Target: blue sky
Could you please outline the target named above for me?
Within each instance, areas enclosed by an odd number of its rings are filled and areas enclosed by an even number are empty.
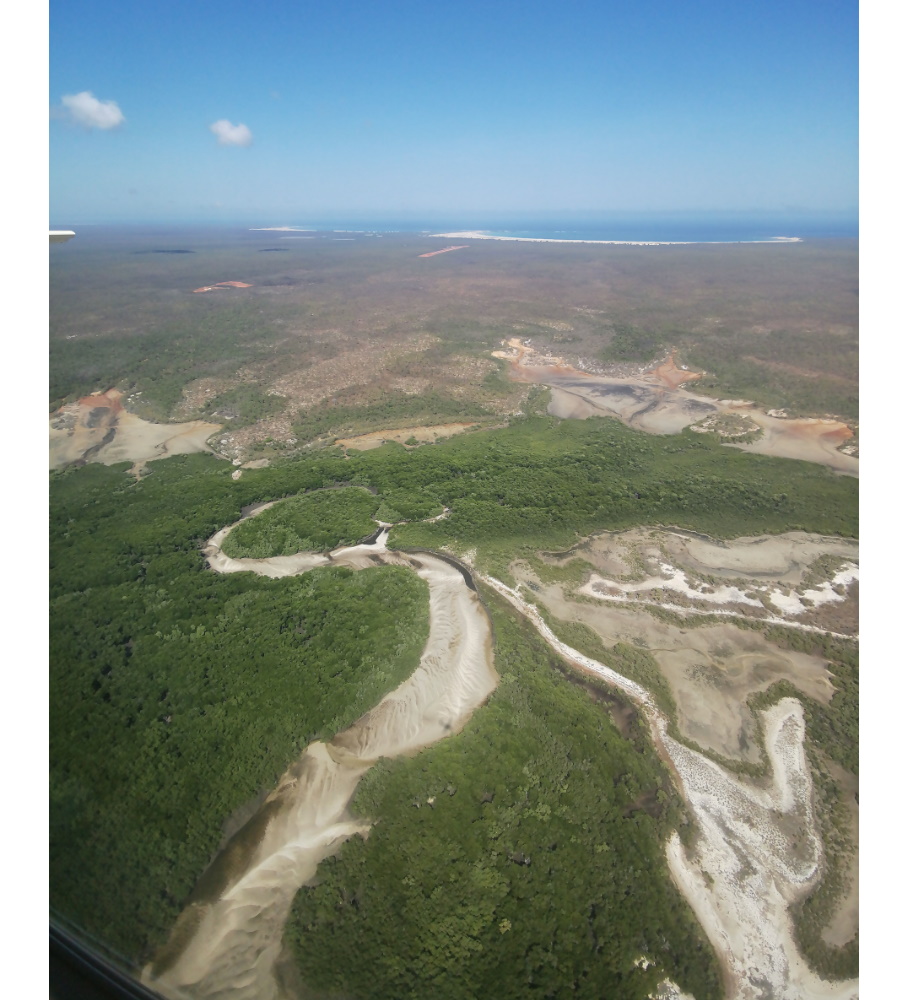
[[[261,2],[189,0],[151,4],[103,0],[55,0],[50,6],[50,157],[51,223],[65,225],[95,221],[258,221],[262,224],[292,223],[333,215],[473,217],[480,214],[687,210],[842,211],[857,204],[857,6],[833,0],[631,2],[467,2]]]

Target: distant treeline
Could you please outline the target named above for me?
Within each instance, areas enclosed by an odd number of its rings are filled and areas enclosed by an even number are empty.
[[[202,376],[229,377],[247,362],[266,359],[279,332],[268,317],[261,317],[258,307],[248,300],[211,302],[189,301],[159,318],[151,313],[146,327],[110,335],[84,334],[71,339],[50,336],[50,404],[52,410],[68,399],[111,385],[124,384],[142,392],[143,414],[160,420],[168,418],[189,382]],[[302,341],[294,345],[295,353],[302,359]]]
[[[700,393],[710,392],[719,397],[750,399],[765,407],[786,408],[793,413],[822,415],[833,414],[851,419],[858,418],[859,397],[858,376],[858,341],[855,336],[819,335],[779,330],[753,339],[743,337],[732,331],[721,331],[703,338],[685,338],[684,360],[691,366],[710,373],[691,387]]]
[[[857,396],[858,250],[852,240],[816,241],[786,246],[670,246],[659,252],[625,254],[621,247],[494,243],[484,240],[462,252],[424,261],[417,257],[434,242],[414,234],[392,234],[345,243],[323,239],[293,241],[285,254],[258,253],[263,233],[223,241],[221,232],[171,233],[172,247],[155,247],[139,234],[101,235],[93,247],[54,256],[51,269],[51,409],[67,398],[121,382],[143,393],[145,417],[167,418],[186,384],[199,377],[232,377],[250,364],[269,386],[277,374],[301,370],[312,361],[354,351],[355,343],[408,344],[425,334],[439,342],[409,352],[411,369],[427,360],[429,371],[406,371],[402,362],[392,366],[393,378],[425,377],[442,396],[455,375],[455,355],[484,356],[505,338],[518,335],[583,358],[609,357],[640,362],[662,347],[679,347],[683,359],[712,373],[706,391],[757,399],[765,405],[854,416]],[[253,288],[193,296],[191,289],[229,278],[251,283]],[[161,249],[198,251],[194,253],[153,253]]]

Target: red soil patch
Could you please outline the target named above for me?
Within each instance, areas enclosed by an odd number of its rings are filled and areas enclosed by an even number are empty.
[[[821,436],[829,441],[840,442],[846,441],[854,436],[853,431],[847,426],[845,425],[841,427],[824,433]]]
[[[426,258],[452,251],[467,248],[469,246],[451,246],[443,249],[418,255],[421,258]]]
[[[797,419],[784,421],[785,427],[793,436],[813,440],[821,440],[837,444],[854,437],[853,432],[847,425],[828,418],[799,418]]]
[[[103,393],[92,394],[78,399],[78,404],[90,408],[106,408],[110,410],[112,414],[117,414],[123,411],[124,407],[121,401],[122,394],[113,388]]]
[[[534,365],[527,364],[521,359],[509,361],[514,373],[509,376],[512,381],[542,384],[549,378],[564,376],[571,378],[575,377],[589,379],[596,376],[564,364]]]
[[[671,388],[676,388],[684,383],[701,378],[702,374],[681,369],[675,362],[675,355],[673,351],[666,360],[650,372],[666,385]]]

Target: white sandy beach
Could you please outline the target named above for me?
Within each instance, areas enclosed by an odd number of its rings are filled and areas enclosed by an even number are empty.
[[[631,241],[609,240],[581,240],[489,235],[482,231],[457,232],[436,234],[430,234],[433,238],[450,239],[478,239],[523,242],[589,244],[639,246],[684,245],[694,245],[702,243],[772,243],[802,242],[801,237],[788,237],[780,236],[767,240],[743,241]]]

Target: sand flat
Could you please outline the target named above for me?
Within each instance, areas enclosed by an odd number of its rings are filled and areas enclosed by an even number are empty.
[[[338,446],[363,451],[375,449],[388,441],[404,443],[413,437],[419,442],[432,443],[439,438],[449,437],[463,432],[472,427],[477,426],[476,422],[459,422],[428,426],[419,425],[390,430],[382,430],[339,439],[334,442]]]
[[[843,422],[828,418],[791,418],[766,411],[744,400],[722,400],[698,395],[680,387],[679,381],[689,381],[693,373],[679,370],[671,358],[653,371],[629,378],[599,375],[582,371],[558,359],[541,356],[518,338],[511,338],[491,355],[510,363],[512,379],[544,385],[553,392],[548,412],[564,418],[585,419],[591,416],[611,416],[636,429],[653,434],[675,434],[718,413],[736,415],[753,421],[764,433],[756,440],[748,443],[732,442],[727,446],[750,452],[807,461],[828,466],[838,473],[858,476],[859,459],[840,450],[854,432]]]
[[[206,439],[221,429],[221,425],[199,420],[168,424],[151,423],[127,411],[124,407],[122,391],[111,389],[104,393],[96,393],[64,407],[50,417],[50,469],[61,468],[70,464],[96,462],[107,465],[128,461],[138,464],[172,455],[213,452]]]

